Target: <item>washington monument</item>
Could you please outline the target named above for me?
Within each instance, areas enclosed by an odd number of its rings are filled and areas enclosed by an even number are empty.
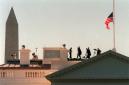
[[[15,55],[15,58],[18,59],[19,57],[18,49],[19,45],[18,34],[18,24],[14,11],[12,7],[9,14],[9,15],[6,22],[6,26],[5,37],[5,63],[7,63],[7,60],[13,59],[13,55]]]

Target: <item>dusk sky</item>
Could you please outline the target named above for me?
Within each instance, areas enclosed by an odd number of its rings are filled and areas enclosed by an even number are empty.
[[[43,47],[58,47],[62,46],[63,43],[65,43],[67,48],[73,47],[73,53],[76,58],[76,51],[78,46],[80,46],[82,50],[84,56],[86,47],[90,47],[93,55],[93,49],[95,48],[99,48],[104,52],[109,50],[113,48],[113,36],[112,23],[110,24],[111,30],[107,30],[105,26],[104,22],[106,18],[112,11],[112,4],[113,0],[0,0],[0,50],[0,63],[3,63],[4,59],[5,28],[5,24],[11,8],[12,6],[14,9],[15,15],[16,15],[19,26],[19,50],[21,47],[21,45],[25,44],[27,48],[31,49],[33,53],[37,47],[38,48],[38,52],[39,58],[43,58]],[[116,0],[115,6],[116,24],[116,51],[127,56],[129,56],[129,0]]]

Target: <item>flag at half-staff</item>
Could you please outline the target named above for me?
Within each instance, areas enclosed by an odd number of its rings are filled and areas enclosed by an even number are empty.
[[[111,22],[113,22],[113,11],[107,18],[105,21],[106,28],[109,29],[110,29],[109,24]]]

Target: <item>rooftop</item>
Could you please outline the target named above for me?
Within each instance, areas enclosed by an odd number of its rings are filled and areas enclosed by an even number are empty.
[[[22,65],[20,64],[20,60],[19,59],[15,59],[13,60],[8,60],[8,62],[9,63],[0,65],[0,69],[51,69],[51,64],[42,64],[42,60],[37,59],[39,60],[30,60],[30,64],[28,65]]]

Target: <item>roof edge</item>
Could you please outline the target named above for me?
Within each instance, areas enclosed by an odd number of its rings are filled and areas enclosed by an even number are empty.
[[[112,57],[115,57],[121,59],[128,63],[129,63],[129,57],[126,56],[119,53],[115,52],[111,50],[110,50],[108,51],[107,51],[99,55],[98,55],[86,60],[83,60],[83,61],[73,65],[69,67],[67,67],[63,69],[51,74],[46,76],[46,77],[48,80],[52,78],[61,74],[65,74],[64,73],[69,71],[80,66],[81,65],[88,63],[92,63],[97,60],[101,58],[104,58],[102,57],[109,54],[116,55]]]

